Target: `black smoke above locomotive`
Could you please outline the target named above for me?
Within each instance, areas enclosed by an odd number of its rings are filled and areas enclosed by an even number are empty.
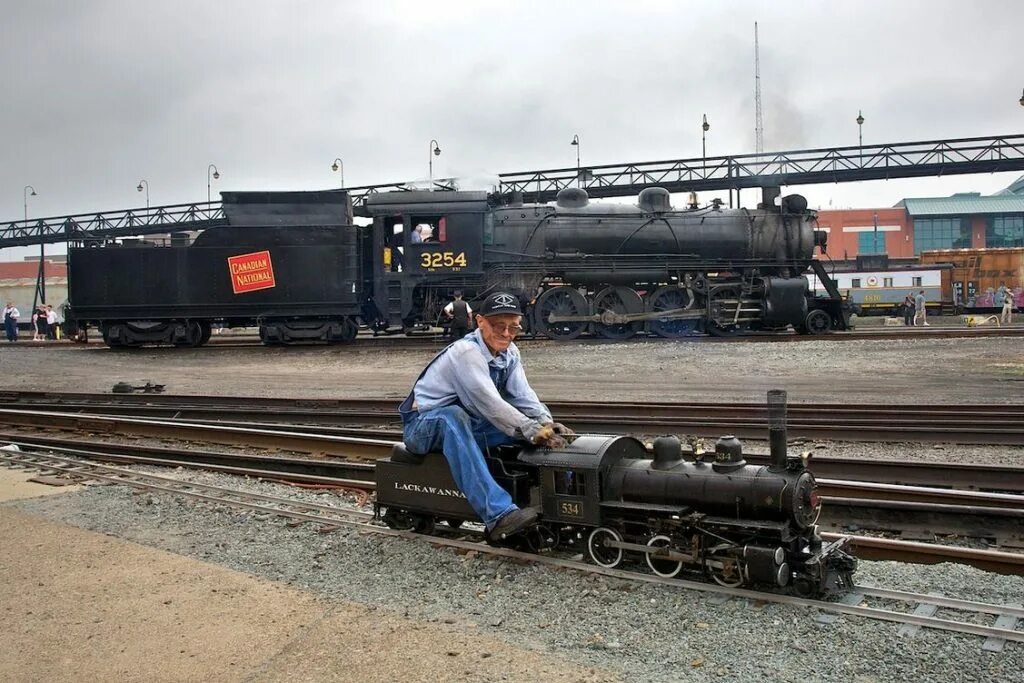
[[[680,441],[672,436],[655,441],[652,455],[638,439],[618,436],[580,435],[563,449],[501,448],[488,453],[488,463],[496,479],[520,506],[539,505],[542,511],[542,536],[556,546],[579,545],[593,563],[615,568],[631,557],[642,561],[656,574],[670,578],[685,573],[705,574],[724,586],[755,585],[786,589],[801,595],[818,595],[851,587],[856,560],[843,551],[843,543],[824,544],[814,525],[820,510],[815,480],[799,457],[788,457],[785,446],[784,393],[772,396],[772,464],[752,467],[743,460],[741,443],[732,436],[719,439],[712,461],[683,458]],[[435,453],[419,459],[397,445],[390,459],[377,463],[377,511],[390,526],[428,531],[436,521],[479,521],[454,483],[444,455]]]

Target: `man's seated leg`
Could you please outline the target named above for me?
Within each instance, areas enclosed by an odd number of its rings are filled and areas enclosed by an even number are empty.
[[[451,405],[416,414],[404,427],[404,441],[407,449],[415,453],[423,454],[440,449],[446,457],[454,480],[476,512],[490,529],[496,526],[503,517],[519,509],[513,503],[510,495],[496,483],[488,468],[482,452],[473,433],[471,418],[460,406]]]
[[[502,445],[518,444],[525,444],[525,441],[506,434],[489,422],[481,418],[471,418],[471,425],[472,431],[478,445],[482,451],[490,448]]]

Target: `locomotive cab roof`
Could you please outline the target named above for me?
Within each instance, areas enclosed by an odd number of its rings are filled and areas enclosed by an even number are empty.
[[[458,212],[486,211],[488,207],[488,193],[481,191],[401,191],[397,192],[372,193],[366,197],[366,210],[371,216],[404,213],[436,214]]]
[[[639,459],[649,458],[643,444],[635,438],[623,436],[585,435],[577,437],[564,447],[559,449],[543,449],[523,450],[517,458],[529,464],[550,467],[563,467],[571,469],[600,469],[605,468],[624,458]]]

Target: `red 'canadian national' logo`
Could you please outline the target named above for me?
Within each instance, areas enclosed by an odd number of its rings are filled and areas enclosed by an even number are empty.
[[[233,292],[237,294],[271,288],[276,286],[271,259],[269,251],[261,251],[227,258],[232,281]]]

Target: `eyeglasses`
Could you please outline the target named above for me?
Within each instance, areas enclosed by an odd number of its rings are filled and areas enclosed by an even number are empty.
[[[504,334],[507,332],[513,336],[517,335],[523,331],[523,327],[516,325],[509,325],[505,323],[489,323],[490,327],[499,335]]]

